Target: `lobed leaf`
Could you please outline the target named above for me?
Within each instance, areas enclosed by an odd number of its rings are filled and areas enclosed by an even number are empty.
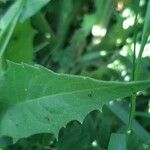
[[[48,132],[57,134],[60,128],[66,124],[71,120],[77,120],[82,121],[86,114],[95,109],[101,109],[104,104],[112,100],[129,96],[133,93],[150,87],[150,81],[134,82],[112,82],[100,81],[85,77],[69,75],[59,74],[50,71],[43,67],[39,66],[33,66],[25,64],[19,64],[11,62],[7,62],[7,69],[1,70],[0,75],[0,115],[0,136],[9,136],[13,137],[14,141],[24,137],[39,133]]]

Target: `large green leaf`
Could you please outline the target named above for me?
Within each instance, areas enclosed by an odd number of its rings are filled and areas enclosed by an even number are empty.
[[[39,66],[32,66],[25,64],[18,64],[11,62],[7,62],[7,69],[1,69],[0,76],[0,112],[1,116],[0,127],[0,136],[6,135],[14,138],[14,141],[20,138],[29,136],[36,133],[47,132],[51,132],[57,134],[60,128],[65,125],[68,121],[76,119],[80,121],[84,118],[87,113],[95,109],[101,109],[103,105],[111,100],[128,96],[137,91],[146,89],[146,88],[150,87],[150,81],[134,82],[127,83],[121,82],[110,82],[100,81],[92,79],[85,77],[69,75],[59,74],[50,71],[43,67]]]

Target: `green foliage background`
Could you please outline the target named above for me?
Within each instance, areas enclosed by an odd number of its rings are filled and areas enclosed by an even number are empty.
[[[150,89],[150,40],[149,36],[150,30],[150,0],[49,0],[0,0],[0,54],[1,58],[0,77],[0,137],[0,141],[1,149],[12,150],[104,150],[150,150]],[[129,122],[130,96],[136,93],[136,110],[131,133],[126,133]],[[135,73],[135,80],[145,80],[127,83],[133,80],[133,70]],[[135,54],[134,49],[135,39],[136,43]],[[135,24],[136,13],[137,19]],[[134,63],[135,56],[137,58]],[[65,75],[61,73],[70,74]]]

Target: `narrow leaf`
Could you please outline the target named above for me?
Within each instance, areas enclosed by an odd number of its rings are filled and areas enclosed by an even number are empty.
[[[20,20],[23,21],[29,18],[35,14],[37,12],[51,0],[26,0],[26,2],[24,6],[24,8],[21,15]]]
[[[144,24],[142,36],[141,45],[139,55],[138,57],[141,57],[144,50],[145,45],[147,41],[148,37],[150,34],[150,0],[148,0],[147,8],[144,21]]]
[[[139,80],[140,79],[141,69],[141,60],[144,49],[145,46],[147,41],[150,34],[150,0],[148,0],[147,8],[144,21],[144,24],[142,36],[140,49],[137,60],[136,64],[135,73],[135,80]]]
[[[35,14],[38,11],[51,0],[18,0],[13,3],[13,4],[8,10],[5,15],[4,15],[0,21],[0,57],[2,57],[6,49],[10,39],[12,35],[18,21],[18,20],[23,21]]]
[[[22,11],[23,5],[22,1],[16,1],[9,9],[0,21],[0,57],[2,57],[3,53],[4,53],[10,39],[14,29],[16,25],[20,15]]]

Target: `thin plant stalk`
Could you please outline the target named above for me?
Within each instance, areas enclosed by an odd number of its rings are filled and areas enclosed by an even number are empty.
[[[134,44],[133,55],[132,70],[132,81],[135,81],[135,78],[136,74],[135,76],[136,64],[136,47],[137,33],[137,23],[138,11],[137,11],[135,19],[134,28]],[[134,115],[135,117],[136,105],[136,94],[132,94],[131,97],[131,106],[129,120],[127,131],[127,132],[130,131],[131,131],[133,125]]]

